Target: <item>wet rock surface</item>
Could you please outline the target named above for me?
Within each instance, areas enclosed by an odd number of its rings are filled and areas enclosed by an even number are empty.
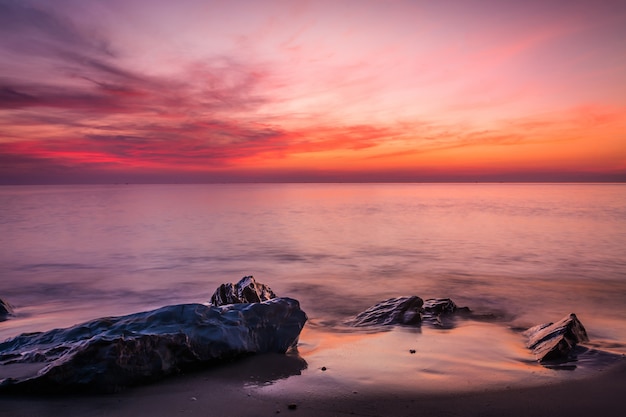
[[[449,298],[432,298],[424,301],[422,316],[422,320],[429,323],[437,326],[446,327],[450,326],[446,319],[453,317],[457,314],[469,315],[471,312],[468,307],[459,307]]]
[[[210,299],[210,303],[215,306],[243,303],[256,303],[266,301],[277,297],[268,285],[256,282],[253,276],[245,276],[240,281],[235,284],[231,283],[226,283],[219,286]]]
[[[419,325],[421,322],[421,313],[424,302],[419,296],[411,296],[409,297],[399,297],[393,298],[380,302],[364,311],[347,323],[354,326],[393,325],[397,324],[410,325]]]
[[[458,307],[450,298],[435,298],[424,300],[417,296],[391,298],[381,302],[367,309],[348,322],[349,325],[360,327],[364,326],[387,325],[420,325],[424,322],[434,326],[445,327],[449,327],[450,324],[444,319],[454,317],[454,313],[471,313],[468,307]]]
[[[535,326],[528,329],[523,333],[528,339],[526,344],[527,348],[531,349],[539,362],[544,363],[553,361],[562,362],[575,359],[575,349],[578,344],[589,340],[587,333],[583,325],[578,319],[576,315],[572,313],[555,323],[548,323]]]
[[[14,315],[14,310],[12,306],[7,302],[2,299],[0,299],[0,321],[3,321],[10,317]]]
[[[296,345],[301,331],[307,319],[297,300],[286,298],[274,298],[263,302],[231,304],[222,306],[209,306],[202,304],[180,304],[125,316],[101,318],[68,328],[39,333],[24,334],[0,343],[0,363],[2,373],[0,392],[27,392],[44,393],[85,391],[112,392],[122,387],[148,382],[183,370],[225,361],[248,354],[270,352],[284,353]]]

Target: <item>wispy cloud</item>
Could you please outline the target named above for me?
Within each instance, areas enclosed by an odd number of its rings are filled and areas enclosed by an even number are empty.
[[[48,55],[70,50],[90,54],[105,56],[113,56],[106,40],[92,31],[80,27],[70,20],[54,12],[54,6],[46,9],[37,6],[27,1],[13,0],[1,0],[0,5],[0,33],[3,37],[2,46],[13,51],[34,55]]]
[[[602,82],[597,80],[605,50],[588,55],[589,47],[608,44],[593,40],[579,48],[567,43],[590,30],[580,10],[549,6],[545,16],[504,5],[480,13],[473,3],[457,12],[429,3],[395,2],[381,11],[372,1],[357,10],[324,2],[284,9],[275,5],[266,9],[253,6],[254,13],[237,10],[226,4],[214,9],[201,2],[182,2],[174,18],[163,11],[174,9],[141,1],[91,3],[66,0],[55,2],[0,0],[0,153],[2,181],[19,176],[31,178],[34,172],[88,173],[102,177],[122,172],[126,175],[197,172],[213,173],[262,172],[346,171],[374,172],[432,166],[471,166],[489,160],[502,166],[512,160],[532,166],[537,158],[567,159],[581,166],[624,166],[619,131],[625,125],[624,98],[607,87],[626,85],[620,71],[611,70]],[[595,153],[597,159],[587,164],[583,159],[595,137],[607,151]],[[620,19],[594,11],[595,15],[619,32]],[[613,51],[611,68],[619,68],[619,50]],[[520,19],[505,25],[501,18],[519,14]],[[110,14],[96,20],[96,6]],[[585,62],[584,72],[572,63]],[[231,16],[232,25],[221,24]]]

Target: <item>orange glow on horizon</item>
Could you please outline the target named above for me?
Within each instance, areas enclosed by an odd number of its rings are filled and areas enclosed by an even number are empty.
[[[2,7],[11,22],[0,39],[0,55],[6,64],[0,74],[0,183],[90,180],[168,181],[168,176],[177,181],[282,180],[471,180],[478,174],[494,178],[562,178],[626,180],[626,82],[623,39],[626,34],[626,6],[531,2],[522,7],[515,2],[503,2],[498,9],[489,7],[487,0],[459,2],[456,9],[428,2],[399,0],[381,10],[377,1],[364,0],[356,9],[347,2],[323,2],[295,7],[271,0],[262,8],[255,4],[244,14],[229,3],[217,3],[211,13],[191,0],[176,8],[137,0],[117,8],[89,5],[78,11],[61,5],[53,10],[14,3]],[[34,25],[44,16],[46,25]]]

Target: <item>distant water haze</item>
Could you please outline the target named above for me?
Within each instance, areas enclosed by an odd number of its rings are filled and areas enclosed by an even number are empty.
[[[332,333],[349,331],[343,321],[377,302],[393,296],[448,297],[480,314],[492,316],[503,328],[528,326],[558,319],[571,312],[577,313],[597,345],[626,354],[626,184],[216,184],[208,185],[140,185],[0,186],[0,296],[14,305],[19,316],[0,324],[1,340],[25,331],[41,331],[103,316],[120,315],[176,303],[208,301],[217,285],[251,275],[270,286],[280,296],[298,298],[311,319],[303,336],[303,351],[317,352],[313,341],[325,334],[326,347],[334,343]],[[455,333],[457,338],[471,333],[490,335],[480,324]]]

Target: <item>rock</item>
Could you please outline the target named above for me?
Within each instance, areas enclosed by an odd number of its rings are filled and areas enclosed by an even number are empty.
[[[432,298],[424,301],[422,316],[422,320],[438,326],[449,327],[441,320],[446,316],[456,313],[460,313],[469,314],[471,310],[467,307],[459,307],[449,298]]]
[[[222,361],[249,354],[267,352],[283,353],[294,347],[307,318],[296,300],[288,298],[275,298],[261,303],[233,304],[219,307],[200,304],[185,304],[168,306],[155,310],[118,317],[101,318],[68,328],[21,335],[0,344],[0,365],[4,378],[0,382],[0,391],[37,392],[115,391],[122,387],[146,382],[187,369]],[[24,369],[31,369],[25,376]],[[15,375],[9,374],[15,368]]]
[[[539,362],[560,361],[566,361],[572,359],[574,354],[574,349],[578,344],[589,340],[585,329],[583,325],[573,312],[556,323],[548,323],[535,326],[525,331],[524,334],[528,339],[526,346],[533,351]]]
[[[421,323],[421,315],[423,300],[417,296],[412,296],[408,297],[402,297],[392,298],[379,303],[369,308],[355,317],[349,324],[356,326],[389,325],[401,324],[408,325],[415,325]]]
[[[419,296],[412,296],[408,297],[400,297],[388,299],[369,308],[347,323],[354,326],[391,325],[401,324],[404,325],[419,325],[424,322],[441,327],[449,327],[442,322],[442,317],[456,313],[468,313],[471,311],[466,307],[458,307],[450,298],[435,298],[424,301]]]
[[[423,309],[425,314],[429,314],[435,316],[442,314],[450,313],[454,313],[458,308],[456,304],[449,298],[432,298],[424,301]]]
[[[276,298],[276,296],[269,286],[256,282],[253,276],[245,276],[236,284],[229,283],[220,285],[211,297],[210,303],[215,306],[243,303],[256,303]]]
[[[0,300],[0,321],[4,321],[5,320],[9,317],[14,315],[14,310],[12,306],[7,302],[1,299]]]

